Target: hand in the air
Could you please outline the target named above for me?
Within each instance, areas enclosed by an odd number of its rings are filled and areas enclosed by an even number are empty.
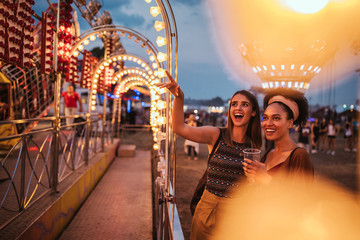
[[[183,96],[183,94],[180,88],[180,87],[172,77],[169,73],[170,72],[166,71],[165,72],[167,76],[170,81],[168,82],[161,83],[157,84],[158,87],[163,88],[167,88],[173,95],[177,97],[179,96]]]

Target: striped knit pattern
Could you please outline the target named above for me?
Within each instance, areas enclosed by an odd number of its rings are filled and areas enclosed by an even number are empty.
[[[226,145],[223,139],[221,137],[218,148],[209,161],[208,166],[208,175],[206,189],[213,194],[220,197],[229,197],[228,192],[233,188],[237,186],[238,181],[245,178],[242,161],[243,161],[243,156],[242,151],[243,149],[251,147],[250,144],[233,142],[235,148]]]

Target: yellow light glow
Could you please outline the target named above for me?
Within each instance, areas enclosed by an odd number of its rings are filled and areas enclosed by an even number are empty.
[[[165,28],[165,26],[164,22],[156,21],[155,20],[154,29],[155,27],[156,31],[160,31]]]
[[[80,54],[79,53],[78,51],[74,51],[73,56],[76,57]]]
[[[150,3],[152,1],[150,0],[145,0],[146,3]]]
[[[165,75],[165,70],[161,68],[159,68],[157,72],[157,76],[160,78],[164,77]]]
[[[324,8],[327,4],[328,4],[329,0],[300,0],[302,1],[296,0],[282,0],[284,4],[294,10],[294,11],[306,14],[312,14],[317,12]]]
[[[161,47],[167,44],[167,39],[163,37],[159,36],[158,35],[156,42],[159,47]]]
[[[159,52],[157,56],[158,61],[161,62],[166,61],[167,57],[167,54],[160,52]]]
[[[96,38],[95,34],[94,36],[93,34],[90,38],[91,41],[94,41]]]
[[[89,44],[89,40],[86,39],[83,43],[85,44],[83,45],[88,45]]]
[[[157,17],[161,12],[159,7],[151,7],[150,9],[150,13],[153,17]]]

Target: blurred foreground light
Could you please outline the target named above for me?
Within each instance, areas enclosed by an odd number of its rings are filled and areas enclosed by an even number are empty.
[[[297,12],[303,13],[306,14],[312,14],[317,12],[324,8],[327,4],[328,4],[329,0],[300,0],[302,1],[296,0],[281,0],[285,5]]]
[[[230,240],[235,239],[250,240],[265,239],[302,239],[313,240],[324,239],[328,240],[345,239],[357,239],[360,235],[360,209],[359,204],[356,200],[356,196],[339,187],[318,179],[313,185],[305,184],[304,180],[286,179],[275,179],[267,185],[243,185],[236,191],[231,199],[224,200],[221,211],[223,214],[218,226],[215,230],[213,239],[225,239]]]

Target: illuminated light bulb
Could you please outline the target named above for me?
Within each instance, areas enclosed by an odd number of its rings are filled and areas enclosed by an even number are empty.
[[[93,100],[92,103],[92,105],[96,105],[96,101]]]
[[[153,63],[152,66],[155,70],[158,66],[157,63]]]
[[[155,143],[153,146],[153,148],[154,150],[158,150],[159,149],[159,145]]]
[[[103,64],[102,66],[101,64],[100,69],[103,70],[104,68]]]
[[[292,86],[292,82],[288,82],[288,88],[291,88]]]
[[[59,42],[59,46],[62,47],[64,47],[64,42]]]
[[[122,60],[122,57],[120,56],[116,59],[121,60]]]
[[[94,95],[95,94],[98,92],[95,90],[92,91]]]
[[[300,68],[300,70],[303,70],[304,69],[304,65],[301,65]]]
[[[138,64],[140,65],[142,62],[141,60],[138,60],[137,63]]]
[[[275,65],[271,65],[272,69],[275,70]]]
[[[261,69],[259,66],[256,66],[257,69],[260,73]]]
[[[92,99],[96,99],[96,95],[92,95]]]
[[[165,70],[161,68],[159,68],[157,72],[157,76],[160,78],[164,77],[165,75]]]
[[[91,110],[95,110],[96,108],[97,107],[93,106],[92,105]]]
[[[264,64],[263,67],[266,72],[267,70],[267,68]]]
[[[266,88],[265,83],[262,83],[262,87],[265,88]]]
[[[257,69],[254,67],[252,67],[253,71],[256,73],[257,73]]]
[[[282,71],[283,70],[285,69],[285,65],[283,63],[281,66]]]
[[[91,40],[89,41],[94,41],[96,38],[95,34],[94,36],[93,34],[89,39]]]
[[[141,66],[144,67],[147,65],[144,63],[142,63]]]
[[[159,7],[154,7],[154,6],[150,8],[150,13],[153,17],[157,17],[161,12]]]
[[[152,1],[150,0],[145,0],[146,3],[150,3]]]
[[[159,125],[162,125],[166,123],[166,118],[164,117],[159,117],[158,120]]]
[[[160,110],[167,108],[166,107],[166,102],[162,101],[163,100],[158,100],[157,104],[157,108]]]
[[[85,44],[83,45],[88,45],[89,44],[89,40],[86,39],[83,43]]]
[[[82,51],[84,49],[83,45],[79,45],[78,48],[79,51]]]
[[[156,42],[159,48],[160,47],[161,47],[167,44],[167,39],[163,37],[159,36],[158,35]]]
[[[291,70],[293,70],[295,66],[293,63],[291,66]]]
[[[167,57],[167,54],[160,52],[159,52],[157,56],[157,58],[159,62],[162,62],[166,61]]]
[[[79,52],[78,51],[74,51],[73,56],[75,57],[79,56]]]
[[[97,70],[97,73],[100,74],[101,72],[101,70]]]
[[[164,22],[156,21],[155,22],[154,27],[156,31],[160,31],[165,28],[165,26]]]

